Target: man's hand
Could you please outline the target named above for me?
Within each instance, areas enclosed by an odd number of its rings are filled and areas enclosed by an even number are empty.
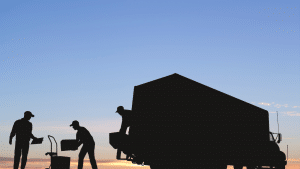
[[[12,143],[12,139],[10,139],[9,142],[10,146]]]
[[[82,143],[83,142],[78,142],[77,147],[79,147]]]

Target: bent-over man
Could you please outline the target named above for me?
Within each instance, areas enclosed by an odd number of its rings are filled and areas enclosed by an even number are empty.
[[[78,169],[82,169],[83,165],[83,161],[86,154],[87,154],[88,152],[90,161],[92,168],[93,169],[97,169],[97,165],[96,163],[94,151],[95,151],[95,143],[93,138],[90,133],[85,127],[79,126],[79,122],[76,120],[74,120],[70,126],[72,126],[74,130],[78,130],[77,134],[76,135],[76,139],[78,142],[78,148],[82,143],[83,145],[79,154],[78,165]]]

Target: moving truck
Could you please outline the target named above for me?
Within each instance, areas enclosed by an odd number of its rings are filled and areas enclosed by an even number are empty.
[[[287,163],[285,154],[279,148],[278,144],[281,140],[281,134],[277,132],[277,139],[274,139],[273,133],[269,131],[269,122],[268,111],[265,110],[226,94],[175,73],[171,75],[139,85],[134,87],[132,110],[134,114],[128,135],[117,133],[110,133],[110,143],[114,148],[119,149],[129,156],[133,163],[150,165],[151,169],[180,168],[219,168],[226,169],[228,165],[233,165],[235,169],[242,169],[243,165],[250,169],[261,168],[263,167],[284,169]]]

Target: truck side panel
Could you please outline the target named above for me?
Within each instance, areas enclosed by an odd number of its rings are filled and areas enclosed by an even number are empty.
[[[149,140],[164,140],[173,142],[188,141],[197,143],[204,142],[224,141],[229,142],[260,141],[269,141],[269,125],[268,112],[262,109],[238,99],[186,78],[177,77],[169,78],[171,77],[145,84],[146,85],[135,86],[134,91],[132,110],[136,113],[137,119],[135,125],[131,127],[130,132],[132,136],[144,135]]]

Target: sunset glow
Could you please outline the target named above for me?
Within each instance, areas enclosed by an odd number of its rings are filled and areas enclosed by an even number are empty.
[[[150,167],[146,165],[144,166],[135,164],[131,164],[133,163],[129,161],[109,160],[97,160],[97,165],[99,169],[101,168],[110,169],[130,169],[137,168],[150,169]],[[32,159],[27,161],[26,169],[44,169],[49,167],[50,163],[50,161],[48,160],[32,160]],[[13,168],[13,161],[11,160],[6,161],[2,160],[0,163],[0,169]],[[78,161],[76,160],[72,160],[70,163],[70,169],[77,169]],[[83,168],[86,169],[90,169],[91,167],[89,160],[84,160]]]
[[[132,169],[137,168],[146,169],[150,169],[150,166],[146,165],[145,166],[133,164],[129,161],[111,160],[97,160],[97,165],[99,169]],[[48,168],[50,164],[50,160],[37,161],[33,161],[32,159],[27,162],[26,169],[43,169]],[[286,169],[300,169],[300,159],[289,159],[289,163],[286,165]],[[0,165],[0,169],[1,169],[13,168],[13,161],[9,160],[11,161],[1,161]],[[70,169],[77,169],[78,162],[76,160],[72,160],[70,164]],[[86,169],[91,169],[91,166],[89,160],[85,160],[84,163],[83,168]],[[233,166],[229,165],[228,164],[227,169],[234,169]],[[243,167],[243,169],[248,169],[245,167]]]
[[[99,168],[150,168],[150,166],[137,165],[125,160],[115,160],[130,157],[133,161],[160,166],[162,161],[175,162],[180,165],[185,162],[195,166],[194,161],[213,159],[218,163],[226,155],[225,164],[259,165],[261,161],[270,161],[276,165],[285,163],[285,156],[288,160],[287,169],[300,169],[300,104],[299,100],[300,72],[299,66],[300,60],[300,11],[299,0],[263,0],[235,1],[217,0],[211,1],[187,0],[145,0],[133,1],[115,0],[86,1],[70,0],[2,0],[0,7],[0,134],[0,169],[12,168],[15,154],[20,154],[21,147],[25,157],[28,149],[26,169],[48,169],[53,154],[70,158],[70,169],[77,169],[78,158],[85,160],[83,165],[84,169],[91,168],[90,157],[95,167],[95,158]],[[23,119],[24,124],[15,126],[24,116],[25,111],[33,112],[29,119]],[[79,123],[81,131],[85,128],[84,134],[70,124],[75,120]],[[123,114],[117,111],[118,106],[123,106],[127,113]],[[164,78],[173,74],[178,74],[169,80]],[[129,136],[122,136],[122,131],[126,131]],[[182,75],[186,80],[175,79]],[[234,168],[228,165],[228,169]]]

